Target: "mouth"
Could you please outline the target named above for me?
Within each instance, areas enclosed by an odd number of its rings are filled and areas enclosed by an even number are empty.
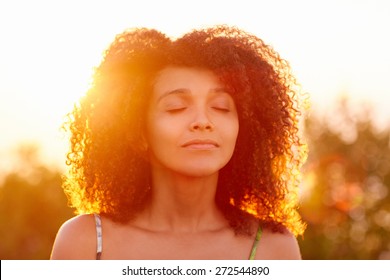
[[[210,150],[215,149],[219,147],[219,144],[216,142],[212,140],[208,139],[194,139],[184,143],[182,146],[184,148],[196,150]]]

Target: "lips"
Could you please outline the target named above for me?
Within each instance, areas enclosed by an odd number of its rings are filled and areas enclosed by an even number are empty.
[[[182,147],[190,149],[199,150],[207,150],[214,149],[219,147],[218,143],[212,140],[208,139],[195,139],[188,141],[183,144]]]

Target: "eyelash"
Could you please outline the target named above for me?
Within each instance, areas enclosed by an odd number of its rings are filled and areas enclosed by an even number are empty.
[[[221,107],[217,107],[215,106],[211,108],[213,108],[213,109],[224,112],[230,112],[230,109],[229,108]]]
[[[182,107],[180,108],[169,109],[165,111],[169,112],[167,113],[173,114],[177,113],[182,112],[188,108],[186,107]],[[216,107],[215,106],[211,107],[211,108],[217,111],[224,112],[222,113],[226,113],[230,112],[230,109],[229,108],[221,107]]]
[[[184,111],[187,107],[179,107],[181,108],[168,109],[166,110],[167,112],[172,114],[177,113]]]

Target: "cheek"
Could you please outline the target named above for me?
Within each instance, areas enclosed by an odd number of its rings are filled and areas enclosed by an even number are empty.
[[[149,145],[152,150],[161,149],[165,149],[169,146],[177,144],[178,138],[178,131],[179,125],[171,122],[167,122],[163,117],[155,116],[152,120],[148,122],[147,127],[147,141]]]
[[[232,124],[230,132],[230,137],[233,147],[234,150],[236,143],[238,137],[239,129],[239,125],[238,121],[233,124]]]
[[[225,121],[221,123],[221,128],[223,132],[225,138],[229,140],[230,142],[234,142],[235,143],[238,136],[239,130],[239,125],[238,118],[233,117],[227,121],[225,119]]]

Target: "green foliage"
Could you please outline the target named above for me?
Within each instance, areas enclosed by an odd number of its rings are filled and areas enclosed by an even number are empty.
[[[33,147],[26,147],[20,150],[18,168],[9,174],[4,178],[0,187],[0,259],[48,259],[49,257],[56,233],[63,222],[72,216],[72,212],[67,206],[66,198],[61,188],[61,174],[57,171],[53,171],[42,165],[37,160],[37,150]]]
[[[370,116],[370,108],[365,108],[361,111],[354,112],[346,99],[340,101],[327,118],[312,117],[307,120],[306,129],[310,149],[308,161],[305,168],[305,176],[301,212],[308,225],[304,238],[300,242],[303,258],[308,259],[386,259],[390,258],[390,143],[390,132],[389,128],[379,131],[375,127]]]
[[[303,239],[299,240],[303,259],[390,259],[390,128],[377,131],[370,116],[370,110],[353,111],[348,101],[342,100],[326,118],[313,115],[306,121],[306,131],[310,149],[308,161],[305,167],[305,176],[302,194],[301,213],[308,226]],[[37,150],[31,146],[20,150],[18,168],[6,176],[0,183],[0,259],[48,259],[56,233],[63,222],[73,216],[71,209],[67,205],[66,198],[61,188],[61,173],[57,170],[53,170],[37,161]]]

